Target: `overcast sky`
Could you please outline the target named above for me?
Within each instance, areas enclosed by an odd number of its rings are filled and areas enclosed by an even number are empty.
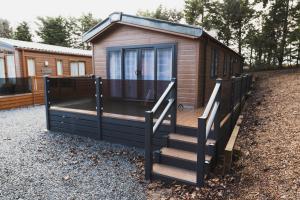
[[[19,22],[24,21],[28,21],[32,27],[37,16],[57,16],[59,15],[67,17],[71,16],[76,17],[80,16],[84,13],[91,12],[95,17],[104,19],[111,13],[116,11],[120,11],[129,14],[136,14],[137,11],[141,9],[144,10],[146,9],[153,10],[160,4],[168,8],[183,9],[184,4],[184,0],[1,0],[0,3],[1,6],[0,17],[6,19],[10,21],[12,26],[15,27]]]

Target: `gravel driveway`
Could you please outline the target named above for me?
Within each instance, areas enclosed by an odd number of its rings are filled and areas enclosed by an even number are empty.
[[[129,148],[119,145],[114,145],[100,141],[96,141],[91,139],[59,133],[49,132],[45,132],[45,115],[43,106],[5,111],[0,111],[0,199],[111,199],[146,199],[145,192],[145,184],[141,183],[135,174],[139,172],[131,160],[136,156],[141,156],[142,152],[133,148]]]

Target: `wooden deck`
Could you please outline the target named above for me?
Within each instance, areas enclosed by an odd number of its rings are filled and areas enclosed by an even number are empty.
[[[192,127],[194,128],[198,127],[198,120],[197,122],[198,117],[200,117],[204,109],[205,108],[199,108],[197,109],[186,109],[181,111],[177,110],[177,125],[182,126]],[[140,121],[141,122],[145,120],[145,118],[143,117],[127,115],[110,113],[104,112],[103,115],[104,117],[108,117],[120,119],[124,119],[136,121]],[[62,111],[92,115],[97,115],[96,111],[92,111],[76,109],[69,108],[55,107],[54,106],[50,108],[52,109]],[[170,121],[166,120],[165,119],[164,124],[168,124],[169,122]]]

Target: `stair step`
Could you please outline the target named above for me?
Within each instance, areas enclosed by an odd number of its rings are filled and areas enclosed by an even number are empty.
[[[169,139],[174,140],[182,141],[185,142],[197,144],[197,137],[190,136],[174,133],[170,133],[169,135]]]
[[[161,155],[165,156],[174,157],[179,159],[186,160],[194,162],[197,162],[197,154],[193,152],[181,150],[179,149],[177,149],[165,147],[161,149]],[[210,163],[212,156],[208,155],[205,155],[205,161],[206,163]]]
[[[155,175],[161,176],[158,178],[165,178],[170,180],[174,180],[190,184],[196,184],[196,172],[194,171],[183,169],[167,165],[155,163],[154,165],[153,163],[153,174],[155,179]]]
[[[168,135],[169,143],[168,141],[169,146],[173,148],[177,148],[182,150],[196,152],[197,150],[197,137],[189,136],[177,133],[171,133]],[[216,145],[216,141],[213,139],[207,139],[206,146],[214,146]],[[208,148],[207,149],[208,151]]]

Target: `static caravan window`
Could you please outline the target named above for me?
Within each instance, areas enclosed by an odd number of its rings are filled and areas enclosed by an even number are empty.
[[[70,66],[71,76],[84,76],[85,74],[85,63],[83,62],[71,62]]]
[[[61,60],[57,60],[56,62],[57,74],[58,76],[62,76],[63,74],[63,64]]]
[[[211,78],[216,78],[218,74],[218,67],[219,57],[218,59],[219,54],[217,49],[216,48],[212,48],[211,51],[211,67],[210,74]]]
[[[5,71],[4,58],[0,57],[0,78],[5,78]]]
[[[6,58],[7,70],[7,74],[8,78],[15,78],[16,76],[16,71],[15,60],[14,55],[7,55]]]
[[[230,64],[230,75],[233,75],[233,70],[234,72],[233,67],[233,63],[234,61],[232,56],[230,56],[230,62],[229,60]]]
[[[35,66],[35,60],[33,59],[27,59],[27,64],[28,76],[35,76],[36,75]]]
[[[230,64],[230,60],[228,56],[225,54],[224,55],[223,71],[223,76],[226,76],[228,72],[228,68]]]
[[[172,64],[173,66],[172,49],[170,48],[160,48],[162,49],[157,49],[157,80],[171,80],[172,76]]]

